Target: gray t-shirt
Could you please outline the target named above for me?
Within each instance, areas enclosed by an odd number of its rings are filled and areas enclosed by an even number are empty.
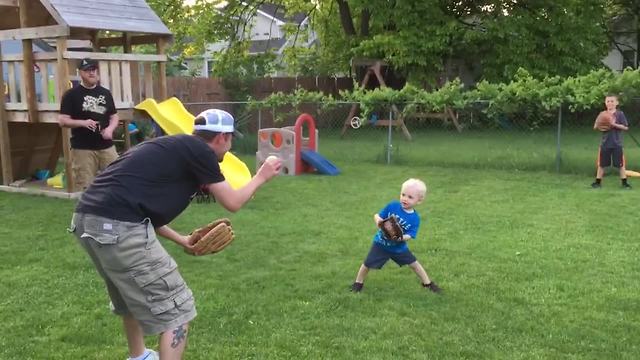
[[[612,128],[612,129],[603,133],[602,136],[601,147],[609,149],[612,148],[619,148],[623,146],[622,130]],[[614,115],[616,123],[621,125],[628,126],[628,122],[626,117],[624,113],[617,109]]]

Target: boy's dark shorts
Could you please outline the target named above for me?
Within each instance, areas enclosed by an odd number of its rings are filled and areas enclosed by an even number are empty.
[[[623,152],[623,147],[607,148],[602,148],[601,146],[599,153],[599,166],[605,168],[603,167],[608,167],[612,165],[616,168],[620,168],[625,165],[624,157]]]
[[[381,246],[375,243],[373,243],[369,252],[365,260],[364,265],[369,268],[376,269],[381,269],[389,259],[393,260],[397,264],[400,266],[411,264],[417,260],[410,250],[400,253],[396,253],[390,252],[386,250]]]

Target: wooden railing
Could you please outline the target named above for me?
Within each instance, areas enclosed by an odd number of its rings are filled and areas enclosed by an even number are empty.
[[[166,61],[166,55],[125,54],[64,51],[63,56],[68,62],[69,74],[76,74],[75,66],[80,59],[88,57],[99,61],[100,84],[112,91],[116,108],[120,110],[132,109],[136,104],[145,98],[154,96],[152,63]],[[60,78],[58,71],[58,60],[56,52],[41,52],[33,54],[34,60],[37,106],[37,110],[41,112],[59,112],[61,96],[60,89],[69,89],[72,85],[72,81],[78,81],[79,77],[75,75],[70,75],[64,86],[59,86]],[[7,73],[5,84],[5,109],[9,112],[24,112],[28,110],[25,83],[22,79],[23,54],[18,54],[2,55],[1,60]],[[10,121],[28,121],[26,115],[22,116],[10,116]],[[47,122],[52,120],[43,119]]]

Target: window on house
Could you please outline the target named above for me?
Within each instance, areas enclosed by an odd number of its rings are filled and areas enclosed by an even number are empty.
[[[622,63],[622,68],[624,69],[628,67],[636,69],[636,61],[635,59],[636,55],[636,51],[634,50],[624,50],[622,53],[622,58],[623,56]]]

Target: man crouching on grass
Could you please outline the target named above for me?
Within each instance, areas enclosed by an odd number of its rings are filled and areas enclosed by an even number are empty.
[[[190,199],[203,187],[227,210],[234,212],[240,209],[261,186],[279,173],[281,161],[265,162],[248,184],[237,190],[232,189],[221,173],[219,163],[230,149],[235,131],[233,117],[224,110],[210,109],[195,117],[193,135],[164,136],[144,142],[130,150],[106,168],[84,192],[75,210],[70,228],[90,257],[106,285],[114,313],[122,317],[129,350],[129,359],[150,360],[159,358],[157,352],[145,348],[144,335],[159,334],[159,355],[162,360],[181,359],[186,345],[189,322],[195,318],[196,310],[192,293],[180,274],[176,263],[157,239],[156,234],[166,238],[186,249],[192,248],[187,236],[179,234],[167,225],[189,205]]]

